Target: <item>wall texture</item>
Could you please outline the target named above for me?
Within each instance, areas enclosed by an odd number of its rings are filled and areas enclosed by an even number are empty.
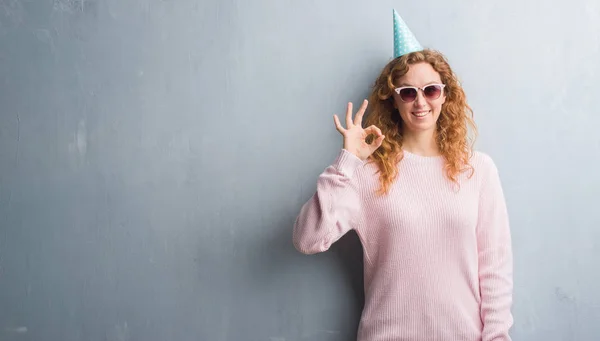
[[[362,302],[361,249],[354,235],[348,235],[329,252],[311,257],[298,254],[291,244],[291,227],[301,205],[314,192],[317,175],[333,160],[342,142],[333,126],[332,113],[343,113],[347,101],[358,103],[367,95],[368,87],[392,53],[392,7],[398,10],[424,45],[444,51],[464,83],[480,129],[478,147],[494,157],[501,172],[511,216],[515,251],[515,340],[548,341],[596,340],[600,334],[600,209],[600,144],[597,88],[600,80],[600,3],[596,0],[550,1],[402,1],[60,0],[0,0],[0,340],[122,341],[139,340],[268,341],[351,340],[356,332]]]

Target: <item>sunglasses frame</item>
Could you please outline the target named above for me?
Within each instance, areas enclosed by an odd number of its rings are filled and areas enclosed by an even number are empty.
[[[435,100],[439,98],[443,92],[446,85],[441,83],[439,84],[433,83],[435,84],[429,84],[421,88],[422,87],[411,86],[407,86],[395,88],[394,91],[399,95],[401,100],[406,103],[414,102],[418,96],[414,99],[411,101],[406,101],[400,96],[400,92],[404,89],[415,89],[418,95],[418,91],[421,90],[423,93],[425,98],[429,100]],[[428,99],[426,95],[425,97],[425,88],[429,87],[430,86],[439,86],[441,91],[439,96],[435,98]]]

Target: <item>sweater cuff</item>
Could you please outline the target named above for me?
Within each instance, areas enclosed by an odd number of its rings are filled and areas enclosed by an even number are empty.
[[[345,149],[341,149],[339,153],[332,166],[337,170],[344,175],[351,178],[357,168],[365,164],[366,163],[350,152]]]

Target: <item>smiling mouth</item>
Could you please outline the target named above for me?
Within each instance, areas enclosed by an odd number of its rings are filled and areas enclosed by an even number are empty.
[[[432,111],[428,110],[426,111],[424,111],[412,112],[413,115],[417,117],[423,117],[430,113]]]

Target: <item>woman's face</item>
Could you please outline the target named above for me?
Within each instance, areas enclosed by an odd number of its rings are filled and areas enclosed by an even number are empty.
[[[435,131],[437,122],[444,102],[446,98],[442,83],[440,76],[429,63],[424,62],[415,64],[409,66],[408,72],[398,80],[398,92],[393,90],[394,106],[398,109],[403,122],[403,126],[405,130],[414,133],[426,131]],[[404,87],[418,87],[418,89],[403,88]]]

